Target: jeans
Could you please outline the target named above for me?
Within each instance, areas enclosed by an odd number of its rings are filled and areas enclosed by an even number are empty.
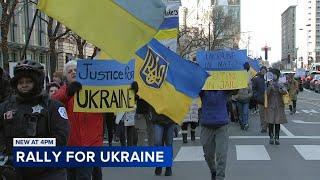
[[[248,124],[249,114],[249,103],[245,103],[237,102],[237,105],[239,113],[239,117],[241,124],[242,125],[246,125]]]
[[[227,124],[223,126],[218,128],[213,128],[209,127],[201,126],[201,131],[200,140],[203,147],[204,156],[211,173],[216,175],[216,180],[223,180],[225,177],[225,172],[227,160],[228,144],[229,140],[228,133],[228,129]]]
[[[154,124],[154,145],[157,146],[172,146],[173,140],[174,124],[168,124],[162,125],[158,124]]]

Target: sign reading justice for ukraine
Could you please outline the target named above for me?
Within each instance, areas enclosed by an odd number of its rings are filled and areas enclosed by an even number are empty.
[[[247,58],[247,54],[246,50],[221,50],[217,51],[197,51],[197,61],[202,68],[209,72],[211,76],[207,78],[206,82],[202,90],[226,90],[239,89],[247,87],[248,83],[248,73],[244,69],[244,64]]]
[[[82,89],[74,97],[74,112],[111,112],[128,111],[132,110],[135,106],[134,99],[134,94],[132,90],[130,90],[131,84],[134,80],[134,71],[135,61],[133,60],[129,61],[126,65],[113,60],[79,60],[77,63],[77,81],[82,84]]]

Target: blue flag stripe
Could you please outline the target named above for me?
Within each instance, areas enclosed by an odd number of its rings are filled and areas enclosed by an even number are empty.
[[[197,65],[189,61],[185,60],[172,51],[161,44],[156,40],[154,39],[149,42],[147,46],[145,46],[139,50],[135,53],[144,60],[149,46],[156,54],[157,54],[166,60],[169,64],[168,73],[167,71],[166,81],[174,86],[176,90],[187,95],[188,96],[193,98],[197,97],[205,81],[208,76],[207,72]]]
[[[165,18],[159,29],[162,30],[166,29],[170,29],[177,28],[179,24],[179,20],[178,17],[173,17],[169,18]]]

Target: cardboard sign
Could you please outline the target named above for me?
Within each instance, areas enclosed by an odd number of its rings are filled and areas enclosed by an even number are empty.
[[[77,79],[82,85],[82,90],[74,96],[74,112],[111,112],[130,111],[135,108],[134,93],[131,89],[130,91],[131,84],[134,80],[134,66],[135,62],[132,60],[126,64],[122,64],[116,61],[110,60],[79,60],[77,64]]]

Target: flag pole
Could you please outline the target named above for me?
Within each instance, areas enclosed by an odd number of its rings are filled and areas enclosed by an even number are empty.
[[[27,40],[23,50],[22,58],[21,58],[22,60],[26,58],[26,51],[29,44],[29,43],[32,33],[36,18],[39,11],[39,9],[36,9],[32,22],[30,30],[28,33]]]

